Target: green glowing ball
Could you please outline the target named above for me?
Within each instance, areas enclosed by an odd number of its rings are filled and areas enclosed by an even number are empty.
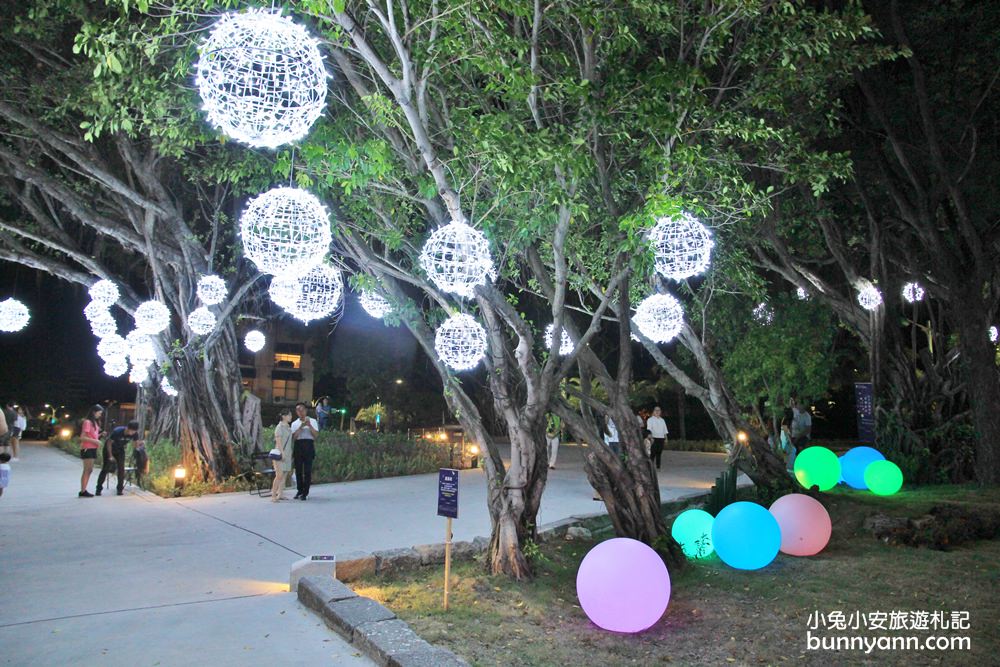
[[[825,447],[815,446],[805,449],[796,456],[794,463],[794,474],[797,480],[806,490],[816,486],[821,491],[826,491],[836,486],[841,478],[841,465],[837,455]]]
[[[903,482],[903,475],[898,465],[886,460],[871,462],[865,469],[864,480],[869,489],[877,495],[886,496],[894,494],[900,490]]]
[[[671,535],[681,546],[684,553],[688,558],[702,558],[710,556],[714,551],[712,536],[712,529],[714,517],[706,511],[699,509],[688,509],[683,512],[675,519],[671,529]]]

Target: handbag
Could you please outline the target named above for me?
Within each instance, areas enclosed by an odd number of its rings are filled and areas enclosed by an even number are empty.
[[[268,454],[268,458],[272,460],[280,461],[283,459],[281,451],[277,448],[273,448]]]

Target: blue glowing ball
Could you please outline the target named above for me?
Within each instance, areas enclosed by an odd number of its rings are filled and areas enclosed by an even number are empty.
[[[727,505],[714,520],[712,530],[712,538],[715,551],[726,564],[736,569],[753,570],[759,569],[769,564],[778,553],[781,545],[781,530],[777,520],[767,509],[754,503],[742,501]]]
[[[702,558],[710,556],[714,550],[711,536],[714,519],[710,513],[700,509],[688,509],[677,516],[673,523],[671,530],[671,535],[681,546],[686,558]]]
[[[844,454],[841,459],[842,475],[845,482],[852,488],[862,490],[868,489],[864,476],[865,470],[869,464],[876,461],[885,460],[884,456],[873,448],[865,446],[853,448]]]

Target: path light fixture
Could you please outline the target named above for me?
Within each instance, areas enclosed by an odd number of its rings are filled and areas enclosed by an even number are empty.
[[[174,468],[173,475],[175,490],[183,489],[186,483],[187,472],[185,467],[183,465],[179,465]]]

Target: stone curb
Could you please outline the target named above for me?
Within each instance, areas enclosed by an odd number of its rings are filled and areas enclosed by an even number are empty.
[[[468,663],[449,650],[432,645],[421,638],[403,621],[387,608],[370,598],[359,596],[337,579],[323,576],[319,577],[305,576],[298,583],[298,599],[302,604],[317,612],[326,624],[381,667],[468,667]]]

